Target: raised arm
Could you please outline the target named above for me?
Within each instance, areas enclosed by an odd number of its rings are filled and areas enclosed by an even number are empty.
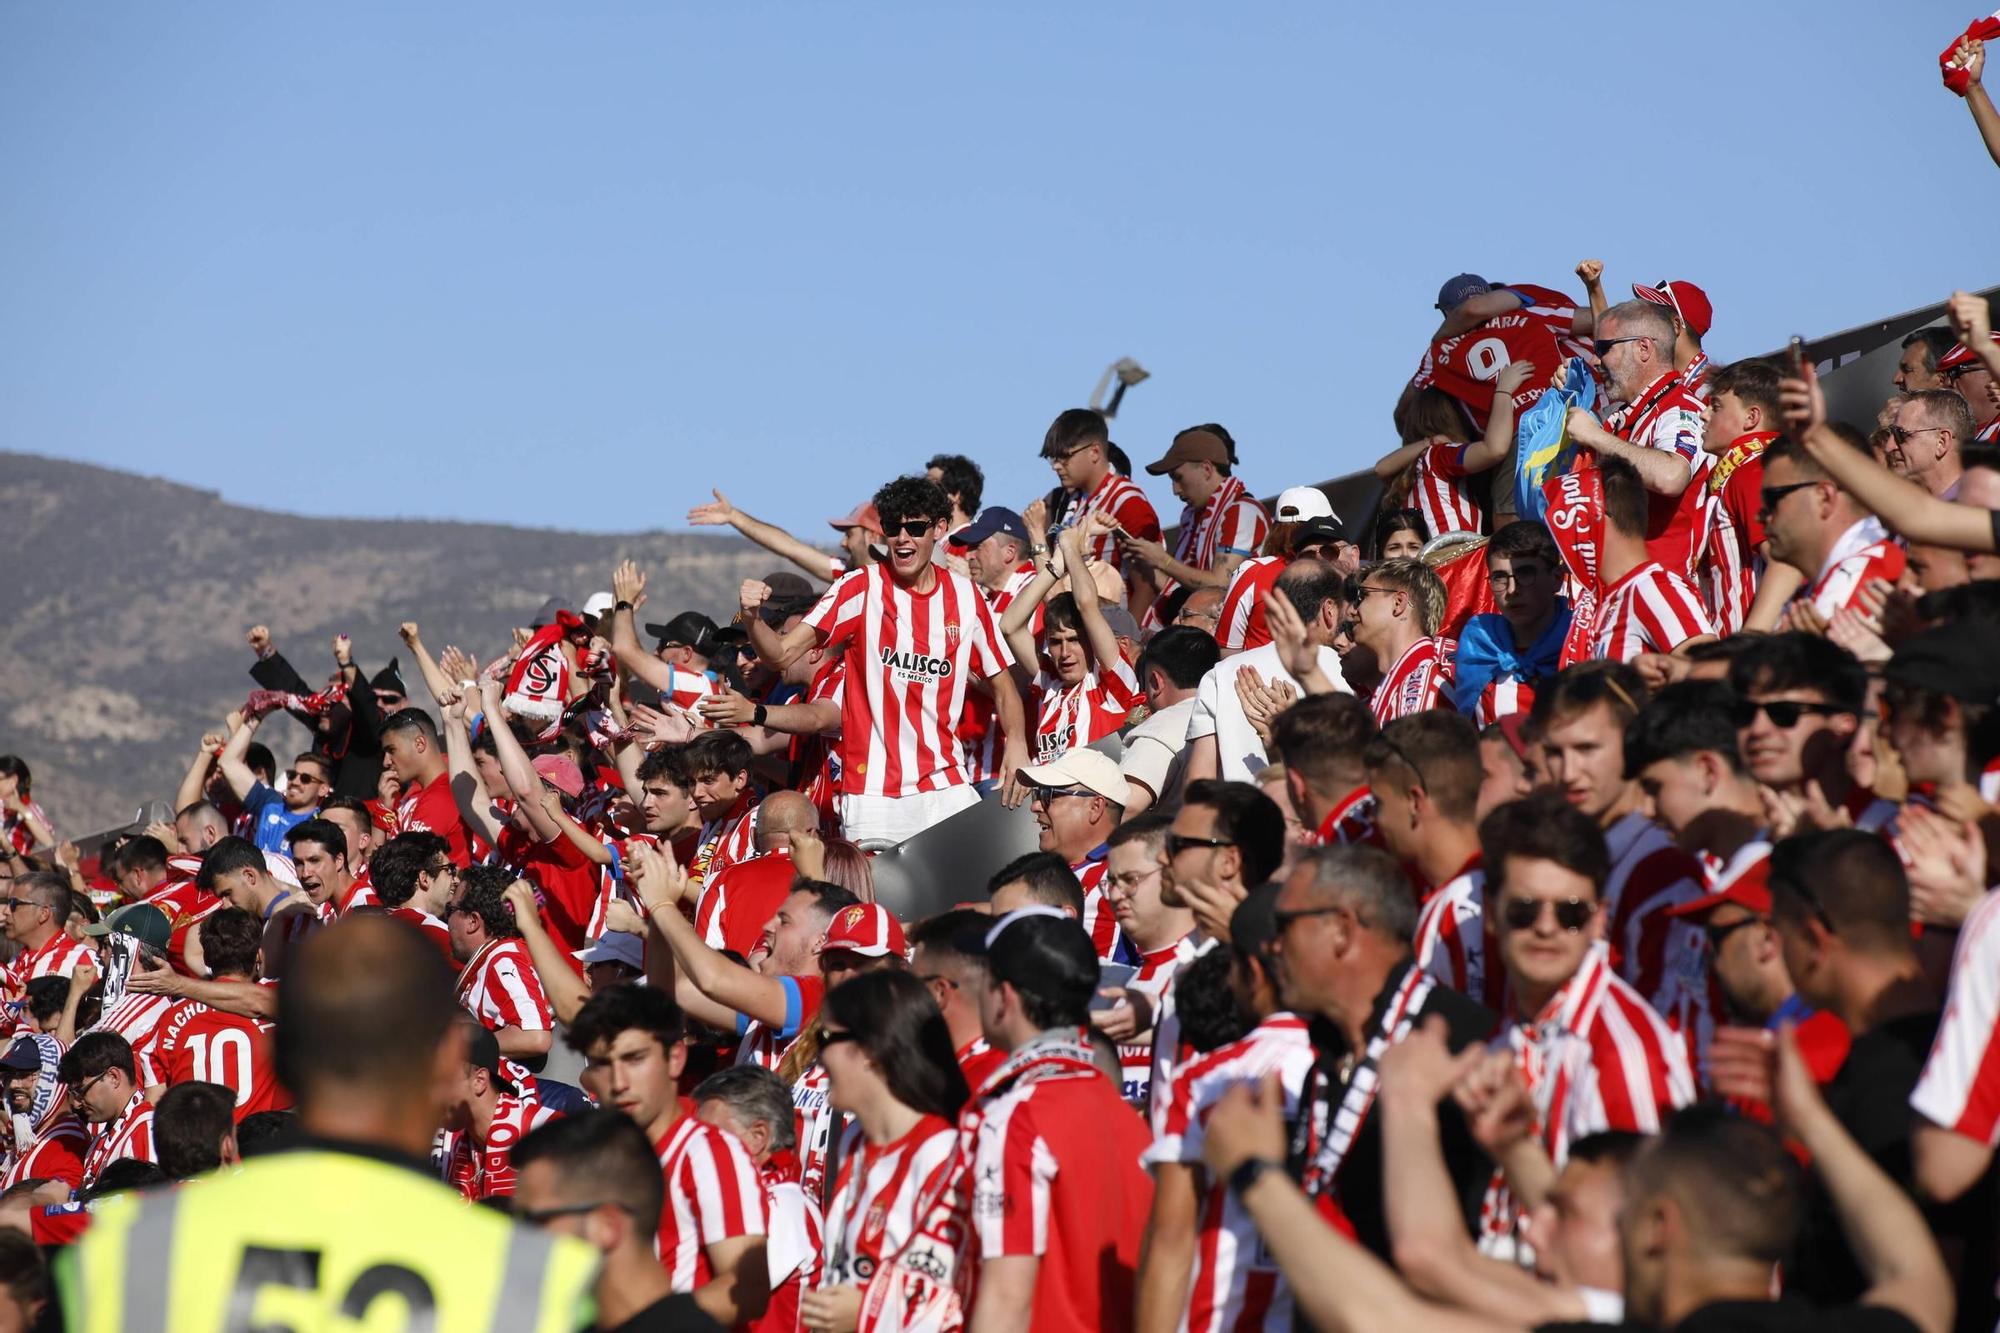
[[[707,945],[681,910],[680,901],[690,890],[685,870],[657,848],[647,848],[636,857],[631,875],[651,925],[658,930],[672,954],[676,970],[676,995],[690,1015],[711,1026],[733,1031],[738,1013],[781,1029],[787,1017],[786,991],[780,979],[763,976]]]
[[[1974,40],[1962,41],[1958,50],[1954,52],[1954,62],[1964,68],[1970,79],[1964,98],[1987,151],[1996,164],[2000,166],[2000,114],[1983,86],[1984,41]]]
[[[489,680],[481,683],[481,698],[488,726],[492,734],[504,777],[518,808],[525,816],[537,841],[547,843],[561,835],[561,827],[548,815],[541,798],[543,783],[532,762],[504,719],[503,684]]]
[[[238,800],[245,800],[258,779],[249,767],[244,757],[260,723],[259,719],[232,711],[226,721],[229,734],[217,761],[224,778]]]
[[[1526,383],[1533,370],[1532,363],[1517,358],[1504,366],[1496,378],[1487,427],[1482,439],[1467,446],[1463,459],[1463,466],[1467,472],[1483,472],[1491,469],[1503,461],[1514,445],[1516,436],[1516,413],[1513,395]]]
[[[1096,586],[1089,574],[1083,546],[1084,533],[1079,527],[1063,529],[1059,539],[1067,568],[1077,571],[1077,576],[1071,579],[1071,590],[1085,638],[1100,677],[1109,676],[1121,659],[1116,637],[1103,615]],[[1008,647],[1014,648],[1011,638]]]
[[[1067,562],[1068,541],[1062,541],[1047,561],[1038,561],[1034,577],[1010,602],[1000,621],[999,629],[1013,657],[1016,680],[1033,680],[1040,652],[1032,628],[1035,613],[1044,604],[1055,584],[1070,567]],[[1074,530],[1065,529],[1064,537]]]
[[[204,799],[207,783],[218,753],[227,741],[226,732],[205,732],[176,792],[173,808],[176,813]]]
[[[502,825],[494,816],[492,796],[487,790],[472,755],[467,716],[469,702],[461,696],[440,708],[452,792],[462,818],[469,828],[478,830],[488,843],[497,843]]]
[[[570,968],[561,948],[548,933],[542,921],[532,887],[524,880],[517,879],[509,885],[504,894],[556,1019],[567,1026],[590,996],[589,986]]]
[[[837,570],[836,558],[776,526],[749,516],[738,509],[718,490],[712,490],[714,502],[695,506],[688,513],[688,523],[695,525],[728,525],[746,538],[798,566],[814,579],[825,581]]]
[[[1432,444],[1451,442],[1442,436],[1432,436],[1400,446],[1376,461],[1372,468],[1378,478],[1386,482],[1391,481],[1416,462]]]
[[[460,683],[449,679],[423,643],[417,622],[405,621],[399,627],[399,635],[412,655],[433,701],[440,706],[459,692]]]
[[[638,637],[635,625],[636,610],[645,603],[646,574],[632,561],[626,560],[614,570],[612,578],[615,602],[609,639],[612,651],[621,669],[663,692],[672,688],[673,668],[646,650]]]
[[[1586,259],[1576,266],[1575,272],[1585,285],[1588,309],[1579,309],[1572,318],[1571,333],[1578,338],[1587,338],[1594,334],[1597,320],[1601,318],[1609,304],[1602,283],[1603,261],[1596,259]]]
[[[743,621],[752,646],[763,661],[779,671],[788,666],[802,654],[819,643],[818,632],[802,621],[781,635],[766,623],[758,612],[771,595],[770,586],[758,580],[745,580],[739,591],[740,608],[748,614]]]
[[[1441,341],[1467,332],[1491,319],[1523,308],[1522,297],[1506,288],[1497,288],[1468,298],[1445,317],[1432,338],[1433,342]]]

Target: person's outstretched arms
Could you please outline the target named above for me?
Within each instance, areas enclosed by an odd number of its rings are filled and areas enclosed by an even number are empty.
[[[2000,114],[1983,85],[1984,43],[1980,40],[1961,41],[1952,61],[1965,70],[1970,80],[1963,97],[1987,150],[1996,165],[2000,165]]]
[[[699,526],[727,525],[746,538],[796,565],[812,578],[824,581],[837,573],[838,559],[816,548],[775,525],[753,518],[734,506],[718,489],[712,489],[713,502],[695,505],[688,513],[688,523]]]

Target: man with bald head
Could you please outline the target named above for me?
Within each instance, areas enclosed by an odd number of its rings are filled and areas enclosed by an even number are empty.
[[[746,956],[757,944],[764,928],[790,891],[797,876],[791,853],[793,837],[818,838],[819,813],[809,798],[796,791],[777,791],[766,797],[755,811],[755,856],[714,873],[706,880],[697,909],[696,924],[708,946]]]
[[[300,1146],[166,1193],[122,1193],[98,1202],[90,1230],[57,1269],[65,1325],[78,1328],[115,1328],[124,1314],[145,1311],[177,1327],[223,1327],[244,1299],[272,1287],[284,1287],[284,1307],[300,1328],[362,1318],[384,1295],[412,1311],[422,1308],[440,1329],[494,1324],[553,1331],[579,1328],[600,1258],[585,1242],[532,1229],[488,1210],[467,1209],[456,1191],[429,1177],[423,1165],[469,1057],[448,967],[420,933],[385,917],[353,917],[304,941],[279,990],[276,1058],[279,1074],[296,1099]]]

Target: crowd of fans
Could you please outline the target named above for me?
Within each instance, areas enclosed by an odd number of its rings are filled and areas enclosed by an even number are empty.
[[[792,566],[745,584],[729,625],[689,609],[649,622],[646,572],[628,562],[477,657],[404,624],[396,657],[370,674],[343,635],[320,685],[257,625],[245,705],[194,744],[171,818],[79,856],[35,800],[29,763],[2,755],[0,1326],[316,1327],[396,1303],[425,1326],[938,1330],[1395,1328],[1992,1329],[2000,1315],[2000,920],[1988,841],[2000,832],[2000,349],[1981,297],[1903,339],[1893,395],[1861,426],[1828,419],[1815,368],[1801,358],[1712,364],[1703,348],[1719,313],[1691,280],[1638,284],[1617,304],[1586,260],[1584,295],[1460,274],[1442,287],[1437,331],[1394,411],[1402,444],[1376,465],[1389,495],[1371,522],[1345,520],[1309,478],[1269,478],[1221,424],[1190,427],[1136,473],[1097,411],[1061,412],[1041,443],[1055,488],[995,506],[973,460],[940,454],[836,520],[838,557],[715,496],[690,521],[729,526]],[[984,800],[1031,817],[1040,849],[993,868],[963,839],[964,877],[876,896],[872,856],[919,836],[950,839]],[[1989,20],[1942,58],[2000,161],[2000,123],[1980,83]],[[256,737],[282,711],[311,743],[283,762]],[[1182,508],[1170,542],[1145,479],[1166,478]],[[1553,466],[1530,466],[1535,418],[1560,428]]]

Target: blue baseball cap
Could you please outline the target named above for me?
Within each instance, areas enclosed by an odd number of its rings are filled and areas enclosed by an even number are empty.
[[[1436,308],[1443,313],[1448,313],[1470,297],[1488,292],[1493,288],[1483,277],[1469,273],[1462,273],[1447,280],[1439,290]]]
[[[998,533],[1014,537],[1024,548],[1032,545],[1024,521],[1017,512],[1007,508],[994,506],[985,508],[969,523],[950,536],[951,544],[967,547],[977,546],[987,538]]]

